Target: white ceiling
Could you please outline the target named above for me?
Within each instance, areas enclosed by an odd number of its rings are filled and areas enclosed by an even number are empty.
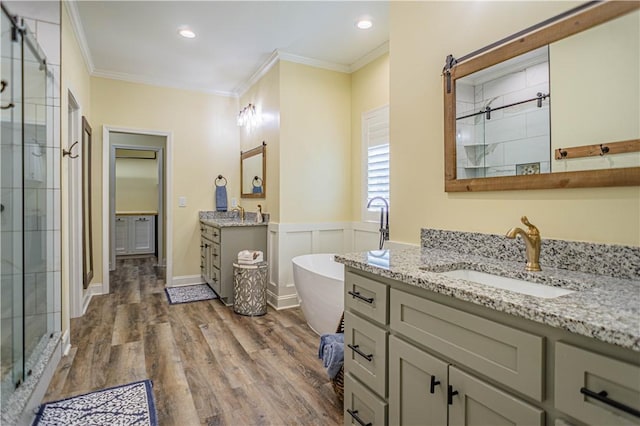
[[[166,86],[192,89],[234,96],[242,94],[255,76],[274,57],[346,72],[352,71],[388,49],[389,30],[388,25],[388,1],[77,1],[69,4],[72,18],[89,66],[93,75]],[[355,27],[356,20],[367,15],[374,23],[373,29],[360,30]],[[179,26],[189,26],[197,35],[196,39],[184,39],[177,34]]]

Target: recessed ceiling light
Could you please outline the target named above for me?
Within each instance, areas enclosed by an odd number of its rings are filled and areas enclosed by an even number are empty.
[[[368,19],[360,19],[356,24],[357,28],[362,29],[370,29],[373,25],[372,21]]]
[[[188,28],[183,28],[185,27],[178,29],[178,32],[182,37],[187,38],[195,38],[196,36],[196,35],[193,31]]]

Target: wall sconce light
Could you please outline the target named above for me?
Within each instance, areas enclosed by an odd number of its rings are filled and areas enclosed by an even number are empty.
[[[250,103],[240,111],[238,115],[237,121],[237,125],[241,127],[246,126],[249,131],[255,127],[256,127],[260,120],[254,104]]]

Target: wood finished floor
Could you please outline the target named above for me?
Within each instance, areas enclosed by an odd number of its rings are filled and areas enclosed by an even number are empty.
[[[71,320],[71,351],[60,362],[44,398],[45,402],[69,397],[142,379],[152,379],[159,425],[337,425],[343,422],[342,407],[338,402],[317,354],[318,337],[308,328],[299,308],[278,311],[269,308],[267,315],[260,317],[247,317],[238,315],[217,300],[174,305],[169,305],[164,292],[164,282],[157,274],[151,258],[118,260],[116,271],[111,273],[111,294],[93,297],[84,317]]]

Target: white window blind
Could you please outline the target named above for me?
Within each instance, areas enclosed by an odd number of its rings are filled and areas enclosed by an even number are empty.
[[[367,113],[363,114],[363,144],[365,148],[366,158],[366,167],[362,167],[365,174],[363,181],[366,189],[366,196],[364,202],[365,220],[374,218],[367,213],[367,205],[372,198],[377,197],[382,197],[389,202],[389,108],[386,106]],[[376,200],[372,204],[368,211],[378,211],[379,208],[384,205],[381,201]]]

